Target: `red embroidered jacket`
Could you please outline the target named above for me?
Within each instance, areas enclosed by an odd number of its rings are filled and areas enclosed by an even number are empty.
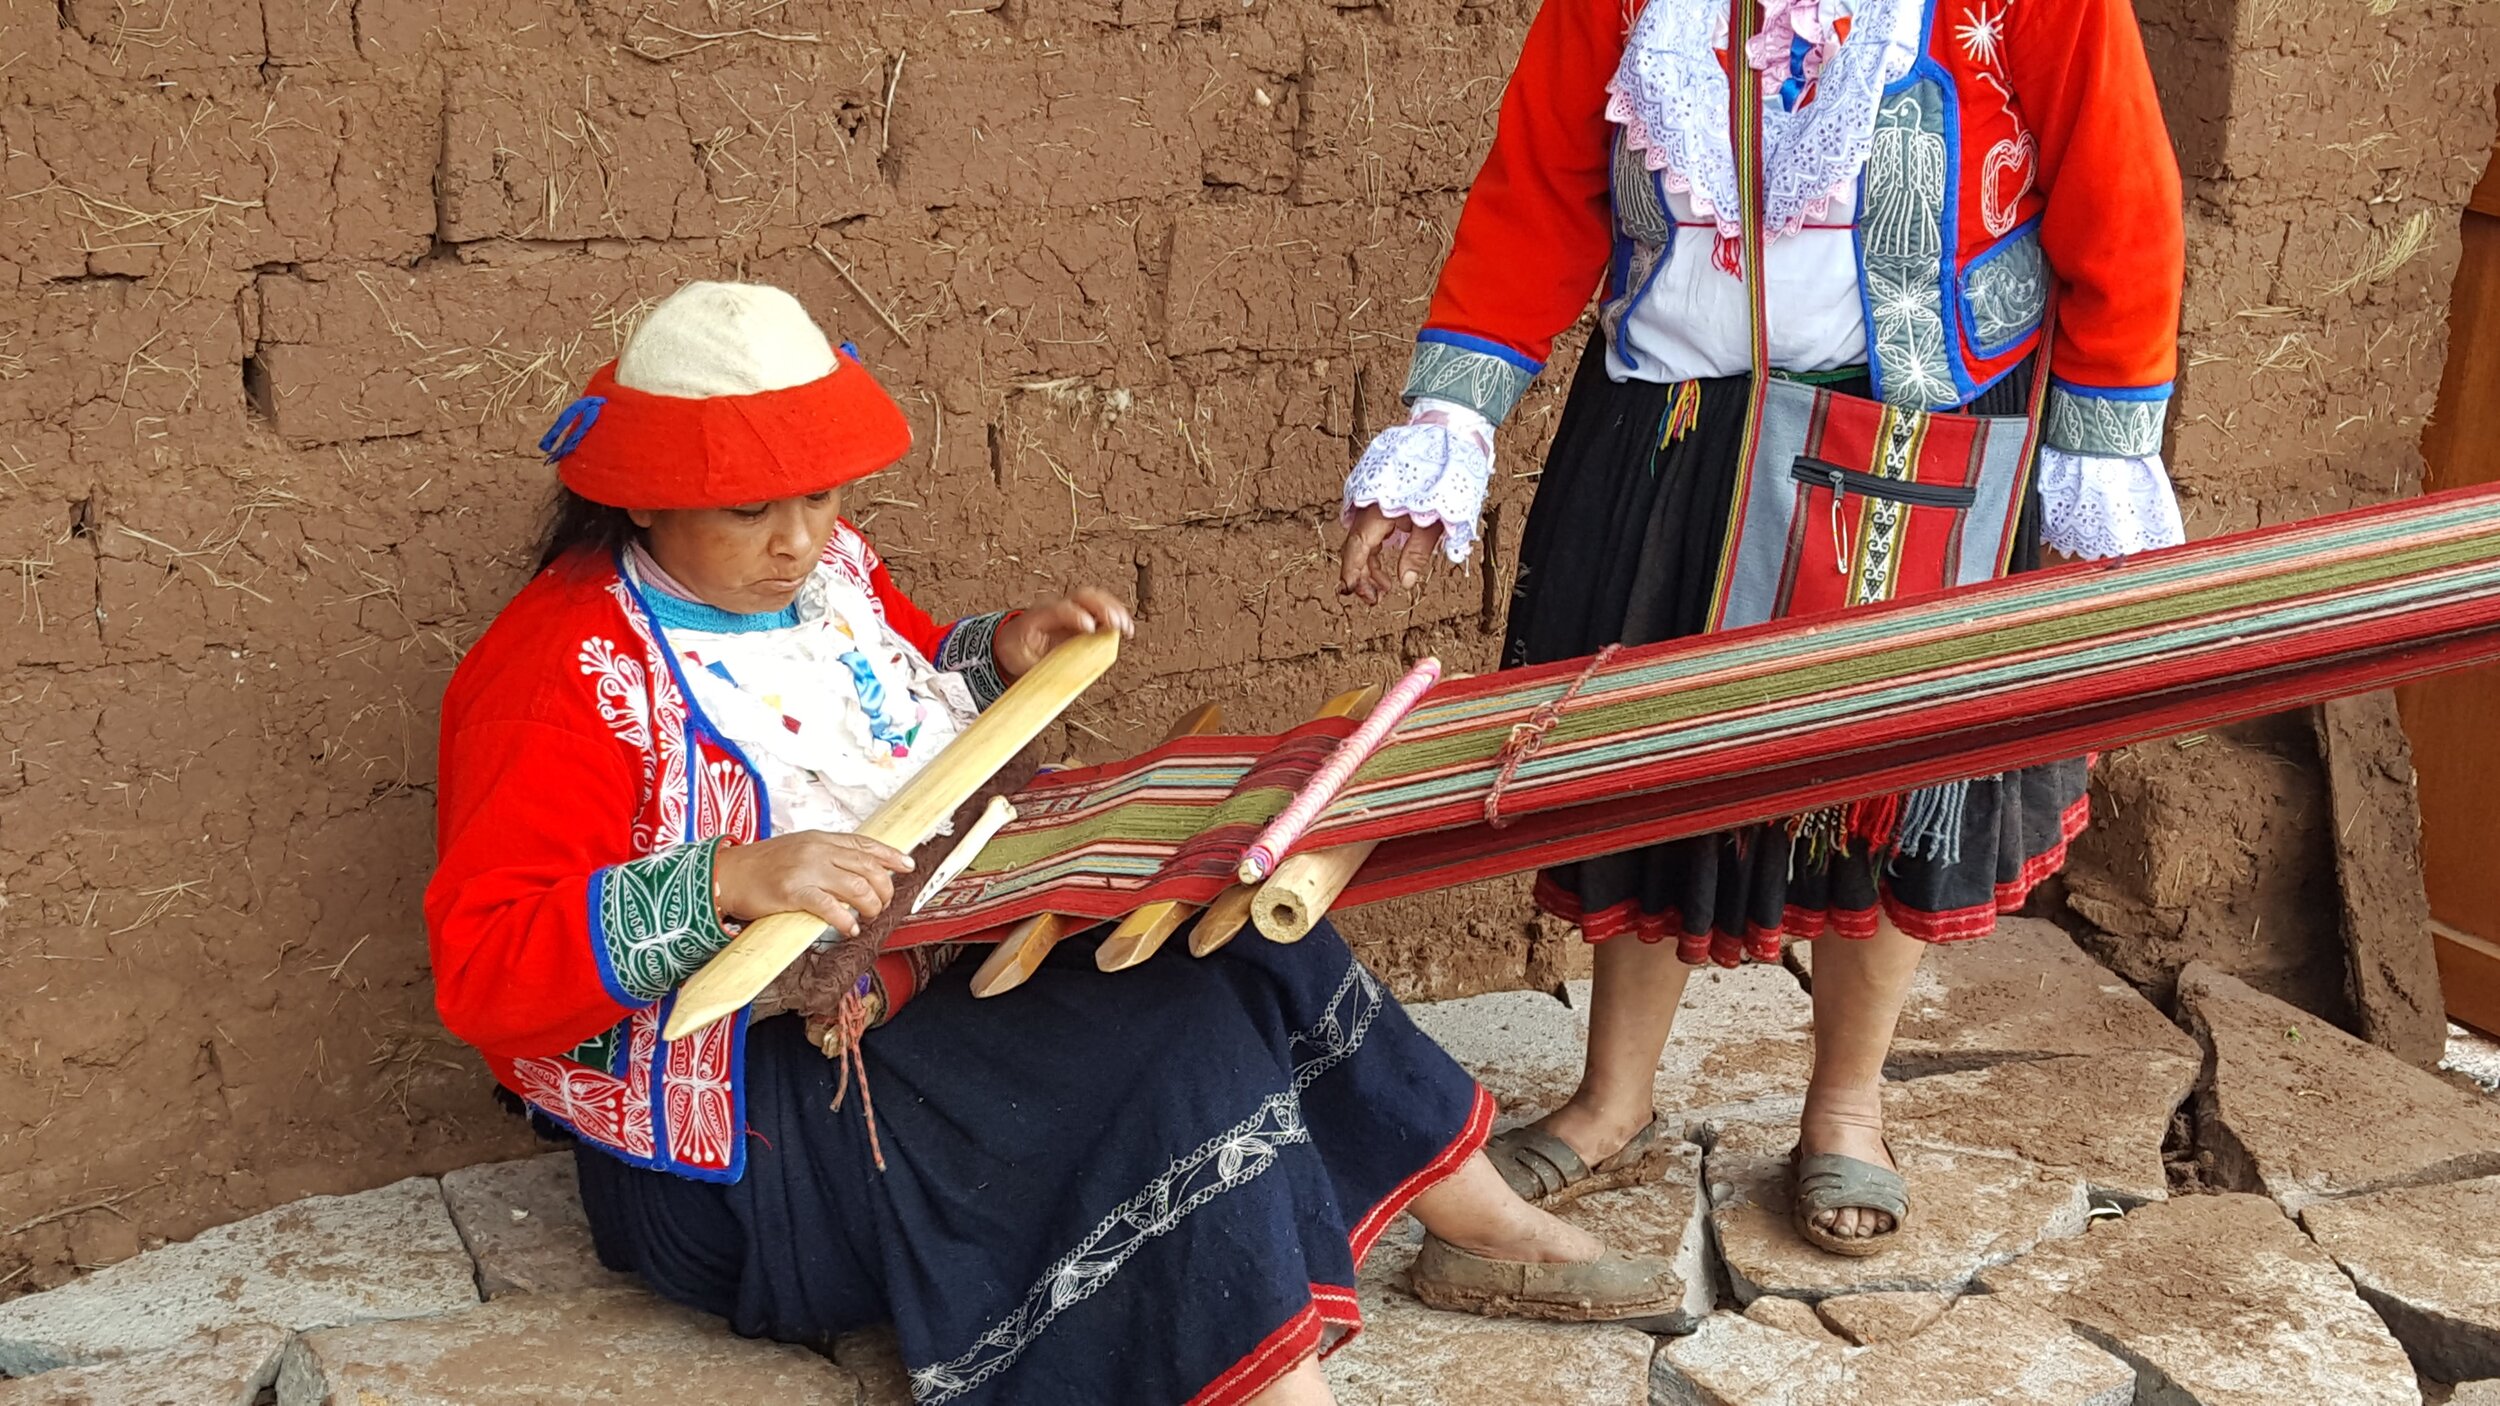
[[[1870,163],[1860,177],[1859,274],[1867,295],[1869,362],[1880,398],[1930,409],[1964,405],[2034,350],[2049,282],[2058,292],[2047,444],[2081,455],[2156,454],[2174,370],[2184,258],[2181,185],[2129,0],[1928,0],[1921,56],[1878,102],[1876,141],[1904,159]],[[1619,0],[1546,0],[1532,25],[1501,107],[1495,142],[1472,187],[1420,336],[1406,395],[1454,400],[1500,421],[1603,279],[1607,325],[1619,325],[1665,258],[1709,257],[1709,248],[1679,249],[1656,176],[1626,154],[1605,109],[1636,7]],[[1922,174],[1941,166],[1941,190]]]
[[[540,1111],[630,1163],[709,1180],[737,1180],[744,1165],[741,1057],[746,1014],[674,1043],[659,1038],[675,988],[728,942],[710,897],[717,844],[765,837],[770,814],[753,768],[694,705],[649,608],[612,558],[577,552],[538,574],[503,611],[458,667],[444,701],[439,761],[438,866],[424,899],[438,1010],[449,1031],[481,1050],[497,1079]],[[940,626],[899,591],[871,547],[846,523],[837,530],[824,560],[864,584],[892,630],[942,669],[960,669],[984,706],[1000,691],[990,652],[995,615]],[[900,952],[878,961],[888,1017],[916,992],[927,964]]]

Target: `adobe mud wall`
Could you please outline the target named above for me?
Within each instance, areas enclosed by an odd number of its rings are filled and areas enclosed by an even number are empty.
[[[913,414],[921,451],[854,505],[901,577],[935,610],[992,607],[1087,578],[1133,590],[1147,622],[1118,687],[1074,715],[1066,745],[1097,756],[1135,745],[1193,703],[1223,697],[1239,726],[1275,726],[1416,651],[1487,667],[1530,474],[1561,400],[1549,377],[1505,440],[1489,572],[1442,579],[1397,613],[1341,609],[1326,578],[1335,487],[1357,447],[1392,416],[1408,338],[1532,6],[1528,0],[1100,0],[1096,3],[605,0],[16,0],[0,18],[0,549],[17,600],[0,608],[0,1043],[0,1292],[17,1292],[274,1203],[521,1149],[473,1062],[432,1020],[416,905],[430,857],[434,708],[452,664],[522,577],[550,477],[527,446],[648,302],[688,276],[744,276],[787,285],[874,364]],[[2188,387],[2175,455],[2204,531],[2397,487],[2432,386],[2465,152],[2487,149],[2491,62],[2462,5],[2325,13],[2150,15],[2195,175],[2195,264]],[[1410,994],[1549,982],[1581,959],[1575,945],[1533,925],[1514,885],[1361,914],[1357,941]],[[2315,101],[2321,114],[2253,147],[2248,114]],[[2366,111],[2351,106],[2381,64],[2404,76]]]
[[[2422,485],[2421,434],[2438,394],[2462,210],[2492,151],[2494,83],[2500,83],[2500,8],[2463,0],[2136,0],[2186,181],[2188,265],[2181,372],[2167,449],[2192,536],[2236,530],[2414,494]],[[2201,957],[2272,993],[2350,1025],[2332,815],[2310,722],[2297,716],[2136,749],[2097,768],[2094,826],[2077,845],[2065,894],[2086,944],[2129,978],[2162,993],[2184,963]],[[2410,779],[2403,739],[2390,737],[2377,765]]]

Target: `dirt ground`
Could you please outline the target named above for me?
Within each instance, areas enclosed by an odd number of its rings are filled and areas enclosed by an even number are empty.
[[[860,349],[913,415],[919,451],[856,498],[856,516],[932,610],[991,609],[1089,578],[1135,593],[1146,624],[1120,682],[1071,716],[1065,748],[1102,757],[1216,696],[1244,727],[1271,727],[1427,648],[1460,669],[1490,665],[1509,559],[1563,378],[1547,376],[1505,436],[1488,561],[1385,613],[1341,607],[1325,572],[1337,483],[1362,441],[1393,418],[1408,342],[1532,7],[1530,0],[900,0],[872,7],[833,0],[61,0],[0,13],[0,552],[17,600],[0,608],[0,1029],[0,1293],[20,1292],[276,1203],[526,1150],[470,1057],[433,1022],[417,905],[430,859],[434,710],[453,663],[522,578],[551,479],[529,446],[651,301],[692,275],[779,282]],[[2488,8],[2435,0],[2365,7],[2160,0],[2144,10],[2191,172],[2190,352],[2173,455],[2199,531],[2403,490],[2438,365],[2455,214],[2490,142]],[[2253,918],[2270,934],[2302,931],[2315,881],[2282,877],[2318,852],[2315,756],[2261,732],[2111,773],[2122,820],[2080,854],[2115,940],[2208,955]],[[1366,912],[1348,926],[1402,991],[1439,996],[1560,980],[1585,962],[1569,935],[1535,923],[1516,882]],[[2181,765],[2235,775],[2229,837],[2182,834]]]

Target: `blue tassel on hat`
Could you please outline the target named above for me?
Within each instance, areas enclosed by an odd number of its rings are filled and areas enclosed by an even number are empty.
[[[590,396],[575,400],[561,412],[552,426],[540,440],[538,446],[549,464],[557,462],[572,452],[596,422],[605,403],[605,397]]]

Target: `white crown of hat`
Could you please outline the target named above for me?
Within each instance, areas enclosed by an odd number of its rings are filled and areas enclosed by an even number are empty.
[[[787,389],[823,378],[839,366],[834,349],[797,299],[781,289],[755,284],[694,281],[655,306],[628,339],[616,365],[617,384],[650,394],[687,398],[734,396]]]

